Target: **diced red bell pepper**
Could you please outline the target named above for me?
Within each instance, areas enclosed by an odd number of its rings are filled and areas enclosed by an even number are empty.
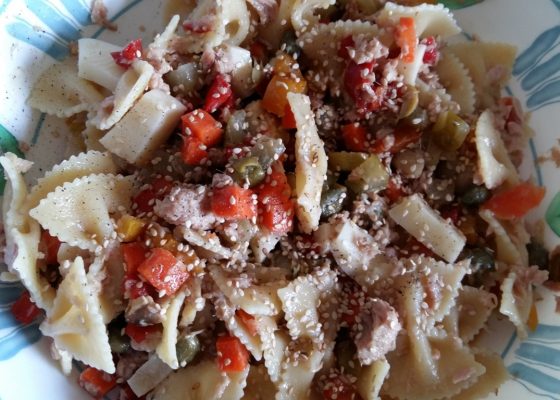
[[[451,221],[454,225],[458,224],[461,217],[461,208],[456,205],[453,205],[442,208],[440,212],[442,218],[451,220]]]
[[[291,231],[293,227],[294,211],[294,205],[291,199],[291,188],[288,183],[286,175],[281,171],[273,169],[271,174],[257,188],[258,196],[259,224],[274,233],[283,234]]]
[[[29,291],[25,290],[15,302],[11,305],[11,311],[15,319],[21,323],[26,324],[30,323],[38,317],[41,313],[41,309],[31,300]]]
[[[399,46],[401,50],[400,56],[404,62],[409,63],[413,62],[415,56],[417,44],[417,38],[416,33],[415,22],[414,18],[410,17],[400,17],[399,24],[397,30],[397,34],[396,41]]]
[[[207,111],[201,109],[197,109],[187,114],[186,114],[181,117],[182,123],[182,132],[187,138],[192,137],[196,138],[204,145],[208,147],[214,147],[221,141],[223,134],[223,130],[220,123],[213,118]]]
[[[162,325],[160,324],[144,326],[138,325],[139,324],[128,323],[125,328],[125,332],[134,342],[141,343],[145,341],[151,337],[158,335],[162,332]]]
[[[284,115],[282,118],[282,122],[281,124],[284,129],[293,129],[297,128],[295,117],[288,103],[285,107]]]
[[[365,128],[361,126],[357,123],[352,123],[342,126],[341,130],[342,132],[342,136],[346,149],[351,151],[364,152],[368,151],[369,144],[368,146],[367,132]]]
[[[154,248],[143,262],[138,267],[138,274],[144,278],[148,282],[159,291],[164,291],[166,295],[172,295],[185,283],[189,275],[184,264],[176,259],[176,257],[169,251],[163,248]]]
[[[122,51],[112,52],[111,55],[115,62],[120,66],[125,68],[129,68],[132,64],[132,62],[142,56],[142,39],[137,39],[132,41],[125,46]]]
[[[138,268],[146,258],[148,250],[141,242],[133,242],[131,243],[127,243],[121,244],[120,248],[122,253],[125,267],[125,277],[123,281],[123,290],[126,298],[133,299],[143,296],[150,295],[149,291],[145,282],[144,282],[138,277],[137,272]]]
[[[494,195],[483,204],[481,208],[491,210],[499,219],[510,219],[523,217],[532,209],[538,206],[544,198],[546,191],[545,187],[538,187],[528,182],[524,182],[505,190]]]
[[[251,219],[257,215],[257,208],[252,196],[253,195],[253,191],[249,189],[245,189],[235,184],[219,188],[214,188],[212,192],[211,203],[211,208],[214,214],[225,219]]]
[[[40,251],[44,254],[44,259],[47,265],[54,265],[59,263],[57,257],[59,248],[61,243],[56,236],[52,236],[46,229],[41,232],[41,240],[39,246]]]
[[[337,54],[344,59],[348,59],[349,55],[348,48],[354,47],[355,43],[352,36],[351,35],[346,37],[341,40],[339,48]]]
[[[236,312],[236,316],[241,320],[244,326],[250,334],[250,335],[255,336],[258,332],[258,326],[255,317],[249,314],[243,310],[239,308]]]
[[[136,208],[135,209],[138,214],[152,212],[156,200],[161,199],[170,191],[173,186],[173,183],[161,177],[153,180],[150,185],[151,187],[143,190],[136,195],[133,200],[133,204]]]
[[[184,138],[181,149],[181,157],[184,163],[191,166],[200,165],[203,161],[208,159],[209,155],[205,145],[197,138],[192,136]]]
[[[369,111],[373,112],[380,108],[386,95],[386,89],[381,85],[376,84],[375,80],[375,76],[372,72],[377,65],[375,61],[360,64],[356,64],[354,61],[350,61],[346,67],[343,80],[345,90],[354,101],[356,105],[358,112],[362,113]]]
[[[389,179],[389,181],[387,187],[383,193],[388,198],[391,203],[394,203],[400,200],[404,195],[405,194],[401,187],[393,180],[395,179]]]
[[[90,367],[88,367],[80,373],[79,380],[79,385],[93,397],[97,399],[100,399],[113,389],[117,384],[117,380],[115,375],[111,375],[103,371]]]
[[[226,103],[233,95],[229,76],[224,74],[218,74],[214,79],[205,97],[204,110],[210,113],[213,113]]]
[[[250,355],[246,348],[236,336],[222,336],[217,338],[216,345],[218,356],[217,360],[220,369],[224,372],[242,372],[248,365]]]
[[[422,132],[412,127],[404,126],[398,126],[394,133],[392,141],[387,141],[383,139],[379,139],[374,142],[371,151],[377,154],[387,152],[394,154],[404,149],[411,144],[419,141],[422,135]]]
[[[120,247],[123,258],[125,265],[125,269],[127,273],[132,274],[136,273],[139,267],[146,258],[148,250],[143,243],[137,242],[133,242],[129,243],[123,243]]]

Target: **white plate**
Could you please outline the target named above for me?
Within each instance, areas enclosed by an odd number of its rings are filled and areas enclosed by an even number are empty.
[[[168,0],[162,4],[154,0],[106,0],[112,19],[120,26],[117,33],[89,25],[89,0],[0,0],[0,58],[2,62],[0,108],[0,146],[2,151],[16,151],[20,140],[21,154],[37,163],[27,178],[31,181],[42,174],[42,168],[68,155],[72,146],[62,134],[68,130],[64,123],[31,110],[25,103],[35,77],[50,64],[66,56],[68,43],[81,37],[99,37],[113,43],[123,44],[139,36],[148,44],[154,34],[160,30],[179,2]],[[519,51],[510,90],[532,114],[531,123],[536,133],[527,152],[524,171],[548,188],[543,206],[533,214],[534,219],[546,215],[546,240],[549,245],[560,243],[560,177],[556,165],[550,161],[536,164],[536,157],[548,155],[552,146],[558,146],[560,137],[560,0],[488,0],[482,1],[456,0],[442,2],[456,10],[457,17],[466,34],[475,35],[487,41],[502,41],[517,44]],[[21,290],[16,284],[0,284],[0,400],[39,399],[79,399],[88,397],[76,384],[77,376],[64,377],[50,356],[47,340],[41,339],[36,323],[19,327],[10,314],[9,307]],[[540,324],[525,342],[519,343],[509,324],[499,321],[492,325],[488,337],[494,349],[501,353],[513,378],[501,388],[496,399],[560,399],[560,316],[554,312],[555,304],[553,293],[545,291],[538,308]]]

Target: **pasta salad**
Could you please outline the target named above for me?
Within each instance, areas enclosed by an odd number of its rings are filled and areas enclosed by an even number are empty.
[[[46,69],[34,85],[28,104],[42,112],[69,120],[80,129],[84,150],[59,163],[28,189],[22,177],[33,164],[8,152],[0,158],[7,180],[3,210],[8,275],[20,280],[27,290],[14,307],[16,318],[25,322],[44,315],[40,332],[52,339],[52,354],[67,375],[76,364],[80,369],[80,385],[95,399],[109,394],[121,399],[198,400],[319,399],[479,399],[497,391],[509,375],[498,353],[483,347],[479,338],[493,313],[507,316],[522,338],[537,322],[533,290],[548,279],[548,253],[523,217],[543,200],[545,189],[521,178],[518,169],[531,131],[517,99],[503,95],[517,50],[509,44],[465,40],[452,14],[442,4],[403,5],[383,1],[287,0],[200,0],[185,17],[173,16],[164,30],[147,45],[139,39],[119,45],[92,38],[79,39],[71,57]]]

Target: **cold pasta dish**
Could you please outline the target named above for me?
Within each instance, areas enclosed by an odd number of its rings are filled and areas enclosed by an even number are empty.
[[[545,189],[521,178],[518,169],[530,132],[517,99],[503,95],[517,50],[509,44],[466,40],[449,9],[433,4],[402,5],[384,1],[284,0],[199,0],[186,16],[174,16],[152,42],[109,43],[92,37],[79,40],[68,58],[49,67],[38,77],[28,101],[38,111],[68,120],[80,130],[84,149],[53,167],[27,189],[22,176],[33,164],[8,152],[0,158],[8,183],[4,198],[5,260],[11,271],[3,275],[21,280],[27,290],[14,309],[19,320],[44,317],[39,330],[52,340],[51,352],[65,374],[78,367],[81,386],[95,398],[176,400],[431,399],[479,399],[495,392],[509,378],[501,357],[478,340],[493,314],[509,319],[523,338],[536,322],[533,287],[546,282],[548,253],[523,218],[544,199]]]

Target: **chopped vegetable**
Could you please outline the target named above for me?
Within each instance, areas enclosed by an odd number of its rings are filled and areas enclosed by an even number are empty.
[[[251,155],[258,157],[259,162],[263,169],[263,170],[267,170],[271,166],[273,162],[277,161],[286,149],[284,145],[283,140],[279,138],[275,139],[265,136],[258,139],[255,144],[251,150]]]
[[[244,370],[248,364],[250,355],[245,347],[237,337],[227,335],[229,336],[222,336],[217,338],[216,345],[218,356],[218,363],[219,367],[222,371],[227,373],[234,372],[240,372]]]
[[[119,238],[122,242],[131,242],[135,240],[143,233],[144,229],[146,223],[142,219],[126,214],[118,219],[117,226],[117,234]]]
[[[404,119],[410,117],[416,110],[418,106],[419,100],[419,96],[418,89],[412,86],[408,86],[404,96],[403,97],[403,102],[399,111],[399,119]]]
[[[26,324],[30,323],[34,320],[41,315],[41,309],[31,300],[29,291],[25,290],[15,302],[11,306],[11,312],[15,319],[21,323]]]
[[[321,203],[322,217],[329,217],[341,211],[345,200],[347,196],[347,189],[344,185],[336,184],[324,190],[321,196]]]
[[[210,113],[214,112],[223,106],[232,98],[233,94],[230,82],[230,76],[223,74],[218,74],[214,79],[210,87],[206,96],[204,106],[204,110]]]
[[[268,85],[262,100],[262,105],[265,110],[280,117],[284,117],[286,106],[288,104],[287,93],[305,93],[307,89],[307,84],[299,69],[295,67],[297,65],[291,57],[284,54],[278,58],[274,64],[274,75]]]
[[[461,147],[470,131],[470,127],[464,120],[454,113],[450,111],[446,111],[448,112],[440,113],[436,122],[432,128],[432,136],[437,145],[443,150],[448,152],[452,152],[457,150]]]
[[[367,152],[369,146],[368,144],[367,133],[365,129],[357,123],[353,123],[345,125],[341,128],[343,140],[347,150],[358,152]]]
[[[151,212],[154,206],[157,199],[161,199],[171,190],[173,183],[163,178],[158,178],[151,182],[151,187],[143,190],[136,195],[133,200],[133,210],[134,210],[141,214]]]
[[[176,347],[177,358],[180,366],[183,367],[192,361],[199,352],[201,347],[198,338],[195,334],[190,334],[182,337],[177,340]]]
[[[98,399],[103,397],[117,385],[116,376],[112,375],[91,367],[88,367],[80,373],[79,380],[79,385],[89,393],[93,397]]]
[[[141,343],[155,336],[160,336],[162,329],[162,324],[143,326],[136,324],[128,323],[125,328],[125,332],[133,341],[137,343]]]
[[[128,68],[132,65],[133,61],[142,57],[142,39],[137,39],[130,42],[124,47],[122,51],[116,52],[112,52],[111,55],[114,61],[121,67]]]
[[[339,151],[341,152],[330,152],[328,155],[328,164],[330,169],[334,171],[351,171],[356,168],[365,161],[368,157],[367,153]]]
[[[377,155],[372,154],[361,164],[351,172],[348,178],[347,183],[352,190],[356,193],[360,193],[366,191],[377,191],[385,189],[388,183],[389,175],[384,166]]]
[[[411,114],[400,120],[401,125],[409,126],[413,128],[418,131],[422,131],[427,128],[430,124],[429,116],[427,112],[424,108],[420,107],[416,107],[416,108]]]
[[[528,182],[523,182],[494,195],[482,205],[482,208],[492,211],[497,218],[504,219],[510,219],[523,217],[531,210],[540,204],[545,195],[546,189],[543,187],[538,187]]]
[[[398,45],[401,49],[400,58],[406,63],[410,63],[414,61],[418,39],[416,33],[415,21],[413,17],[401,17],[397,29],[397,36],[396,40]]]
[[[47,265],[58,265],[58,251],[61,243],[57,237],[50,235],[49,231],[44,230],[41,233],[41,239],[39,249],[44,255],[44,259]]]
[[[253,156],[254,157],[246,157],[238,159],[233,161],[231,165],[234,171],[233,175],[238,184],[243,185],[248,182],[250,188],[258,184],[265,178],[266,174],[261,165],[258,158]]]
[[[294,129],[297,127],[294,115],[288,103],[285,107],[284,115],[282,118],[282,122],[281,124],[283,128],[288,129]]]
[[[245,110],[238,110],[233,112],[227,122],[224,138],[224,146],[236,146],[240,145],[244,143],[247,136],[247,132],[246,125],[248,125],[246,121],[247,116]]]
[[[291,231],[293,227],[294,207],[291,197],[291,188],[284,173],[280,171],[273,169],[272,173],[268,176],[266,180],[257,188],[259,204],[259,224],[274,233],[283,234]]]
[[[246,328],[250,335],[254,336],[258,334],[258,329],[257,322],[254,316],[251,315],[241,309],[237,309],[239,310],[236,310],[236,315],[242,322],[245,328]]]
[[[486,201],[490,195],[489,191],[485,186],[472,185],[460,198],[462,203],[467,206],[478,206]]]
[[[175,70],[171,71],[164,76],[165,81],[168,83],[173,93],[179,93],[185,95],[198,91],[202,87],[203,81],[197,63],[189,62],[178,66]]]
[[[186,164],[191,166],[200,165],[203,161],[208,160],[209,154],[206,150],[206,146],[197,138],[193,137],[188,137],[184,139],[181,149],[181,155],[182,159]]]
[[[146,258],[147,254],[147,249],[143,243],[138,242],[129,243],[121,244],[121,251],[125,265],[125,269],[127,273],[132,274],[136,273],[139,266],[143,263]]]
[[[138,268],[138,273],[155,288],[166,295],[172,295],[178,290],[189,277],[186,267],[183,263],[179,262],[171,252],[162,248],[154,248]]]
[[[218,216],[227,219],[251,219],[257,215],[256,208],[256,203],[253,199],[253,192],[249,189],[244,189],[236,185],[232,185],[219,188],[214,188],[212,192],[211,205],[212,211]]]
[[[413,127],[405,125],[399,125],[395,131],[392,140],[385,139],[379,139],[374,142],[371,150],[377,154],[385,152],[396,153],[402,150],[411,144],[419,141],[422,135],[422,132]]]
[[[400,200],[405,194],[401,187],[396,183],[394,179],[389,179],[387,186],[384,192],[384,195],[388,198],[391,203],[394,203]]]
[[[343,80],[345,90],[354,101],[358,112],[362,113],[366,111],[375,111],[379,109],[385,96],[385,88],[381,85],[376,84],[376,80],[371,80],[375,77],[374,68],[377,66],[375,61],[358,64],[351,60],[346,67]]]
[[[211,147],[216,146],[221,140],[223,135],[223,131],[219,122],[218,122],[206,111],[201,109],[197,109],[181,117],[182,125],[182,132],[187,138],[191,136],[199,140],[204,146]]]

